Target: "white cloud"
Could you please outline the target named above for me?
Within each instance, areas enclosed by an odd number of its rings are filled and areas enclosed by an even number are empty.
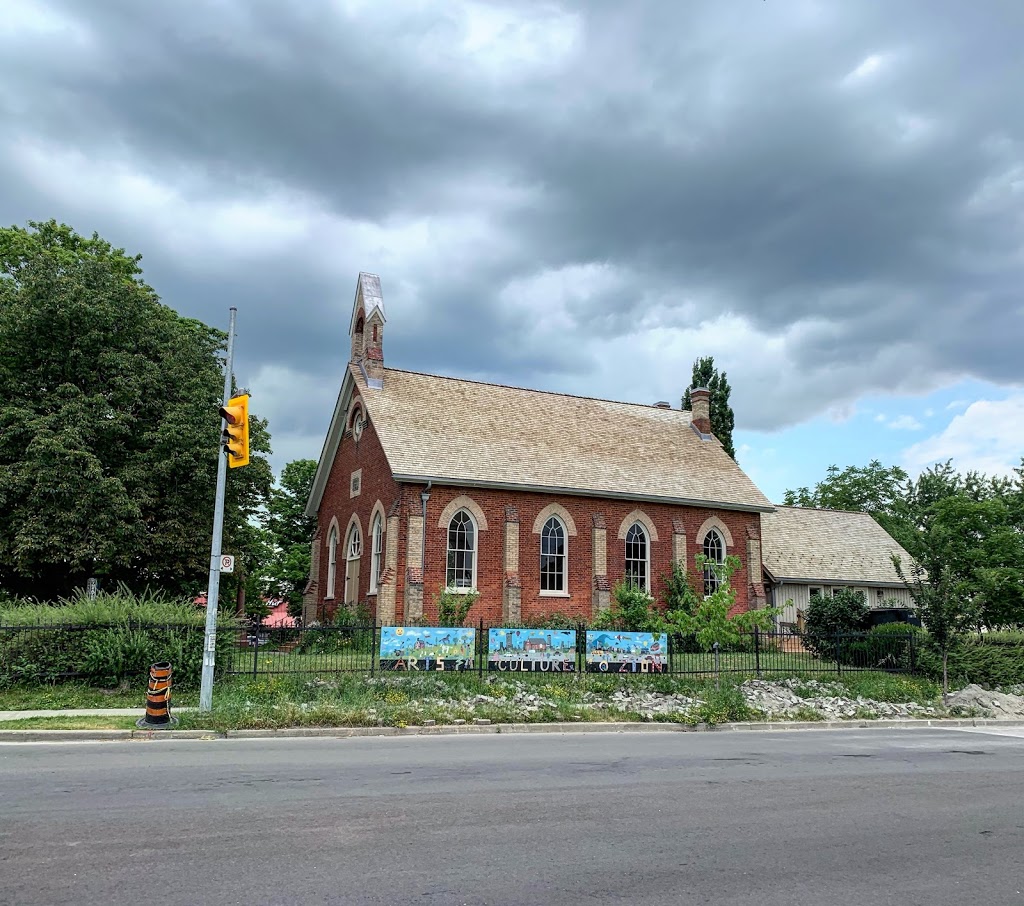
[[[903,452],[903,463],[908,470],[916,473],[935,463],[951,459],[959,471],[975,470],[992,475],[1011,475],[1024,453],[1024,394],[1017,394],[1002,400],[983,400],[972,403],[962,414],[955,416],[942,432],[909,447]]]
[[[912,431],[919,430],[923,427],[922,423],[912,416],[904,414],[895,418],[888,423],[888,428],[896,430],[908,430]]]
[[[880,413],[874,416],[874,421],[878,423],[885,423],[887,419],[887,415]]]

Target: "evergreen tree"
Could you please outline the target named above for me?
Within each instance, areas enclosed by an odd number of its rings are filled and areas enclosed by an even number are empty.
[[[710,412],[711,430],[730,457],[737,460],[732,436],[735,422],[733,411],[729,403],[731,389],[725,372],[719,373],[715,367],[713,357],[703,357],[694,362],[692,372],[692,381],[682,397],[682,409],[691,410],[691,389],[705,387],[710,391]]]

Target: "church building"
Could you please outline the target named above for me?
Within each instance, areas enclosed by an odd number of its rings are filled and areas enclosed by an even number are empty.
[[[419,373],[385,366],[385,306],[378,276],[360,273],[350,320],[350,355],[306,510],[317,522],[304,607],[304,622],[329,619],[339,606],[366,603],[377,623],[389,625],[436,620],[438,593],[444,588],[481,593],[467,620],[510,625],[556,612],[585,621],[610,605],[611,588],[626,578],[660,599],[673,560],[695,572],[698,553],[718,561],[735,554],[741,565],[732,577],[737,611],[764,606],[760,515],[775,508],[711,435],[708,390],[692,390],[692,413],[661,402],[647,405],[568,395]],[[704,576],[709,591],[716,578]]]

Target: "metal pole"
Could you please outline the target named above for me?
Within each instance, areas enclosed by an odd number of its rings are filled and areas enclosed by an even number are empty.
[[[218,438],[218,465],[207,601],[207,605],[199,708],[200,712],[209,712],[212,708],[212,693],[214,669],[222,535],[227,462],[220,440],[226,428],[226,421],[221,419],[221,434]],[[231,397],[234,337],[237,308],[231,306],[229,325],[227,353],[225,365],[223,403],[225,407]]]

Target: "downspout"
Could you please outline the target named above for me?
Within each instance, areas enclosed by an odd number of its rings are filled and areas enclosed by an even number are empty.
[[[421,555],[421,582],[425,583],[425,559],[426,537],[426,521],[427,503],[430,497],[430,492],[432,485],[432,481],[428,481],[426,488],[422,491],[420,495],[422,507],[422,532]]]

